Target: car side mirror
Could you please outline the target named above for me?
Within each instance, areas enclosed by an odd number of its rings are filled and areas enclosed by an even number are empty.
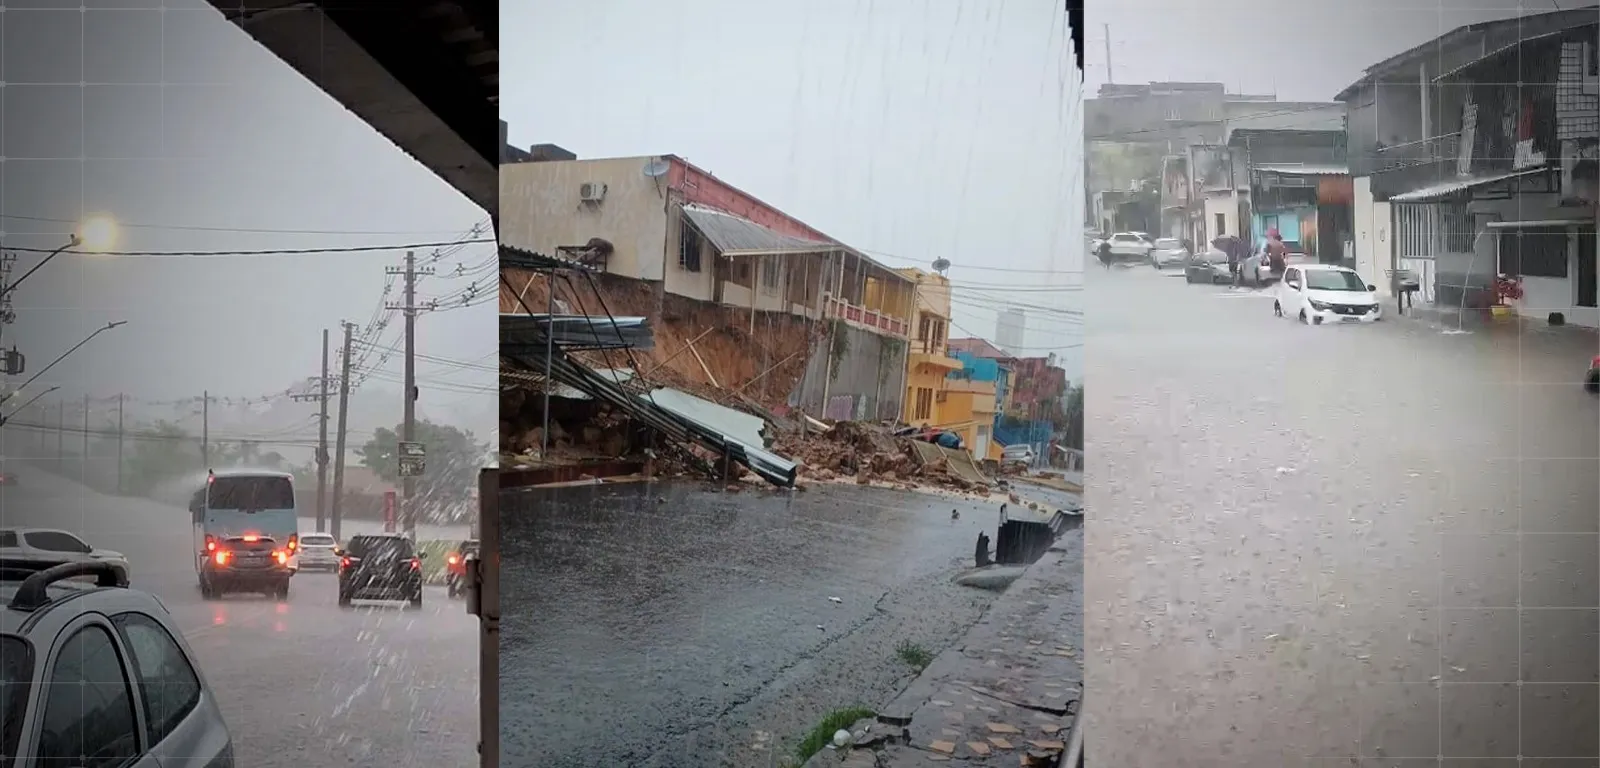
[[[1377,286],[1373,284],[1368,284],[1366,287],[1368,292],[1377,292]]]

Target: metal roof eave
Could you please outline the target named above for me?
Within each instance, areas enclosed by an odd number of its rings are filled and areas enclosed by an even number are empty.
[[[1547,166],[1540,167],[1476,178],[1462,179],[1421,188],[1389,197],[1387,203],[1420,203],[1433,202],[1486,185],[1551,171]]]

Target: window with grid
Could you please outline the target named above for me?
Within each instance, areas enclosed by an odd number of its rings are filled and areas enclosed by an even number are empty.
[[[933,396],[933,390],[930,388],[922,388],[917,388],[913,413],[913,420],[921,420],[923,421],[931,419]]]
[[[1563,227],[1540,227],[1539,228],[1509,229],[1502,232],[1499,240],[1500,272],[1504,274],[1527,277],[1566,278],[1568,274],[1568,231]]]
[[[685,216],[680,222],[680,234],[678,259],[680,267],[687,271],[697,273],[701,271],[701,257],[703,250],[703,240],[699,232],[693,227]]]

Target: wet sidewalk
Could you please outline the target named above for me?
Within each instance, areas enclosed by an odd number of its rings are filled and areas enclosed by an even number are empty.
[[[1506,377],[1530,383],[1579,385],[1590,360],[1600,353],[1600,330],[1576,325],[1551,326],[1544,317],[1492,316],[1487,309],[1462,309],[1420,304],[1402,316],[1396,314],[1392,300],[1385,305],[1388,316],[1398,327],[1409,327],[1463,340],[1463,352],[1476,354]]]
[[[959,644],[941,653],[905,691],[879,710],[879,716],[857,748],[846,755],[827,748],[807,763],[807,767],[888,768],[958,764],[970,766],[1056,766],[1076,717],[1083,676],[1083,529],[1078,527],[1063,533],[1049,551],[1008,588]]]

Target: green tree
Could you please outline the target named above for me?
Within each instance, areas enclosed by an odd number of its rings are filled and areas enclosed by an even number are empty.
[[[417,489],[429,505],[440,509],[466,501],[476,487],[478,470],[485,465],[489,446],[476,440],[471,431],[462,431],[452,426],[421,420],[416,423],[415,432],[416,441],[422,443],[426,451],[425,473],[418,479]],[[398,483],[398,448],[400,427],[394,429],[378,428],[369,441],[356,450],[362,464],[387,481]]]

